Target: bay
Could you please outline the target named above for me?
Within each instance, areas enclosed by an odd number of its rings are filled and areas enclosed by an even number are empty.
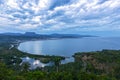
[[[31,54],[44,55],[53,55],[60,56],[71,57],[74,53],[79,52],[84,52],[95,51],[99,51],[105,49],[119,50],[120,48],[120,37],[85,37],[87,38],[82,38],[62,39],[46,40],[33,41],[29,41],[21,43],[18,48],[20,50],[24,52],[27,52]]]

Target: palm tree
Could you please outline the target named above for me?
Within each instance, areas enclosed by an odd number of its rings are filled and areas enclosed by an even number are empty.
[[[21,66],[22,67],[22,71],[26,72],[29,71],[30,63],[28,62],[23,62]]]
[[[59,57],[55,57],[53,61],[54,61],[54,65],[56,66],[56,70],[58,73],[59,69],[59,65],[61,64],[61,60],[63,60]]]

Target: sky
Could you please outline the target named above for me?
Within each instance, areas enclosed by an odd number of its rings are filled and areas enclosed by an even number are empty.
[[[0,33],[9,32],[25,32],[30,31],[28,32],[45,33],[67,33],[84,34],[88,34],[106,36],[119,36],[120,32],[120,0],[0,0]]]

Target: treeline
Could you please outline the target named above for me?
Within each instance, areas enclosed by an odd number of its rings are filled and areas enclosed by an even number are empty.
[[[82,72],[80,71],[77,73],[69,71],[63,71],[61,72],[62,71],[56,72],[57,71],[47,72],[39,69],[33,70],[32,71],[23,69],[22,71],[18,71],[20,72],[7,68],[7,67],[4,63],[0,62],[0,80],[116,80],[116,79],[108,77],[107,75],[97,75],[92,73]],[[24,66],[23,68],[25,68]]]
[[[76,62],[73,62],[65,64],[61,64],[61,59],[57,57],[55,58],[53,58],[54,64],[54,66],[47,66],[43,68],[37,68],[34,70],[30,70],[29,67],[30,67],[29,63],[24,63],[21,65],[14,65],[10,67],[10,66],[6,64],[2,61],[0,61],[0,80],[120,80],[120,51],[118,50],[105,50],[101,51],[91,52],[86,52],[80,53],[82,52],[76,53],[73,56]]]

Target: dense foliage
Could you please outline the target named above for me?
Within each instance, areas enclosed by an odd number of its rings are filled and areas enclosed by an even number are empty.
[[[7,68],[7,67],[4,63],[0,62],[0,80],[117,80],[114,78],[108,77],[108,76],[104,74],[105,75],[97,75],[93,73],[89,73],[80,71],[76,73],[69,71],[64,71],[60,72],[62,71],[56,72],[57,71],[48,72],[39,70],[29,71],[24,70],[19,72],[19,73],[11,69]]]
[[[31,66],[27,63],[25,63],[20,66],[19,65],[19,69],[15,69],[17,65],[11,66],[15,68],[12,68],[10,67],[1,60],[0,63],[0,80],[120,80],[120,51],[118,50],[105,50],[96,52],[81,53],[77,53],[74,55],[75,61],[76,62],[73,62],[65,64],[60,64],[60,62],[59,58],[54,59],[56,60],[56,61],[55,65],[50,67],[50,66],[43,68],[38,68],[35,70],[29,70],[29,66]]]
[[[10,48],[13,43],[9,42],[0,42],[0,80],[120,80],[120,50],[107,50],[92,52],[82,52],[84,53],[79,52],[74,54],[73,56],[75,60],[74,62],[63,64],[60,63],[63,58],[64,60],[64,57],[56,56],[43,56],[33,55],[17,50],[15,47],[11,48]],[[30,65],[29,63],[23,63],[21,66],[20,63],[22,62],[21,57],[25,57],[28,56],[32,58],[38,59],[44,62],[52,61],[54,62],[54,66],[47,66],[43,68],[36,68],[35,70],[31,70],[29,69]]]

